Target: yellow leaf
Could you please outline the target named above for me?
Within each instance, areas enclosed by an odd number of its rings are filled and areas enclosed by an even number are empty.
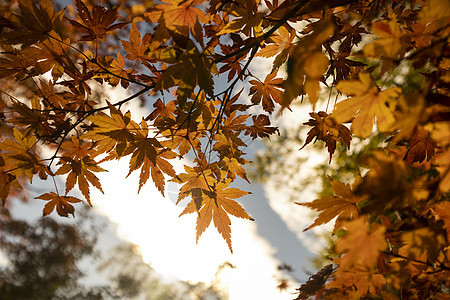
[[[316,51],[307,56],[309,58],[305,61],[304,66],[305,73],[309,79],[320,79],[325,71],[327,70],[329,64],[329,60],[325,54],[319,51]]]
[[[380,38],[366,45],[363,50],[365,55],[368,57],[378,57],[385,56],[389,58],[395,59],[399,57],[399,56],[403,56],[406,50],[406,44],[404,41],[403,33],[399,25],[395,20],[383,21],[385,20],[373,23],[371,28],[374,34],[376,34]]]
[[[377,127],[380,132],[385,132],[393,130],[393,126],[396,122],[392,112],[389,107],[392,101],[396,99],[401,92],[401,89],[396,87],[383,91],[379,91],[376,85],[371,78],[369,74],[365,73],[359,73],[359,80],[340,81],[336,87],[340,92],[355,96],[342,101],[337,104],[332,116],[338,123],[348,122],[354,117],[351,128],[353,133],[358,136],[364,138],[368,137],[372,131],[374,119],[376,119]]]
[[[372,269],[376,266],[378,257],[381,251],[385,250],[387,246],[385,235],[385,227],[373,222],[371,231],[368,226],[368,221],[366,216],[362,216],[354,220],[345,223],[343,227],[347,229],[347,233],[340,239],[336,242],[336,251],[339,253],[344,255],[340,261],[339,266],[342,270],[349,270],[353,266],[358,264],[369,269]]]
[[[201,194],[197,196],[201,198],[201,204],[199,205],[195,202],[196,198],[192,200],[180,216],[189,213],[198,212],[196,230],[196,237],[197,241],[202,234],[209,226],[212,220],[214,225],[223,238],[227,243],[230,250],[232,253],[231,236],[231,222],[228,216],[230,214],[236,217],[253,220],[245,211],[240,204],[233,200],[248,194],[248,192],[235,188],[227,188],[231,181],[227,179],[226,181],[218,183],[214,188],[202,189]]]
[[[133,135],[130,131],[130,124],[133,124],[133,129],[140,126],[131,120],[129,111],[124,114],[116,108],[108,103],[110,110],[110,116],[103,113],[89,117],[88,118],[95,126],[93,130],[84,135],[85,138],[90,138],[96,140],[98,143],[96,155],[111,151],[115,147],[118,156],[121,156],[130,142],[133,141]]]
[[[314,110],[318,98],[320,86],[319,81],[328,67],[328,58],[322,52],[317,50],[322,43],[333,34],[334,30],[333,23],[328,20],[328,16],[319,21],[316,25],[313,32],[301,39],[290,55],[287,65],[287,71],[288,75],[285,86],[285,91],[283,94],[282,107],[287,108],[296,97],[307,93]]]

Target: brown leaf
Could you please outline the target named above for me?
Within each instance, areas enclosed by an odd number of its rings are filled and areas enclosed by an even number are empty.
[[[249,135],[254,139],[258,137],[265,138],[263,137],[268,137],[276,132],[280,133],[279,132],[277,128],[269,126],[271,124],[268,116],[264,115],[253,115],[252,117],[253,125],[246,128],[245,135]]]
[[[85,4],[80,0],[76,0],[77,11],[79,16],[81,19],[81,23],[77,21],[68,19],[69,21],[74,28],[79,31],[85,34],[81,39],[81,41],[91,41],[97,39],[101,39],[105,38],[107,32],[117,29],[123,28],[128,23],[119,23],[112,25],[118,17],[118,5],[112,9],[106,9],[105,7],[98,5],[94,6],[91,13]]]
[[[435,150],[437,147],[436,143],[431,139],[428,131],[421,126],[417,126],[416,130],[411,138],[409,148],[406,154],[405,160],[408,164],[412,164],[413,162],[417,162],[421,163],[425,161],[425,159],[427,162],[434,157]]]
[[[282,94],[282,90],[279,85],[283,82],[283,78],[278,78],[274,79],[276,72],[273,72],[267,76],[263,83],[256,80],[250,80],[249,83],[252,84],[249,95],[252,95],[251,100],[252,103],[257,104],[261,103],[264,110],[270,113],[272,113],[274,109],[274,102],[281,104]]]
[[[46,201],[50,201],[45,204],[43,211],[43,216],[47,216],[56,208],[57,213],[61,216],[66,217],[71,213],[74,217],[74,208],[70,203],[77,203],[82,201],[77,198],[69,196],[61,196],[53,192],[45,193],[35,198],[40,199]]]
[[[334,119],[329,116],[326,112],[321,111],[317,113],[314,112],[310,113],[311,119],[304,123],[304,125],[314,126],[308,133],[304,144],[300,149],[302,149],[313,140],[314,136],[318,140],[324,141],[330,155],[330,163],[333,154],[336,148],[336,142],[346,143],[348,149],[350,149],[350,143],[352,138],[350,130],[342,124],[337,123]]]

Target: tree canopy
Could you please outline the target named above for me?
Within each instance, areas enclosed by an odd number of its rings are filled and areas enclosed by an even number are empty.
[[[362,157],[353,183],[330,178],[334,194],[301,204],[319,212],[318,218],[307,229],[335,220],[334,232],[337,240],[329,256],[332,262],[299,288],[299,300],[314,295],[326,298],[448,298],[450,220],[449,216],[450,158],[449,46],[450,3],[442,0],[358,0],[263,0],[191,0],[77,1],[63,10],[49,0],[19,0],[0,3],[0,197],[5,205],[37,180],[53,180],[54,188],[35,198],[43,201],[43,216],[55,213],[65,217],[75,214],[75,203],[96,204],[89,194],[92,188],[104,191],[96,173],[106,171],[101,162],[129,158],[129,173],[140,172],[138,192],[150,179],[163,195],[167,179],[181,185],[177,203],[185,198],[189,201],[181,215],[196,214],[196,240],[213,223],[232,252],[230,216],[253,220],[237,200],[250,193],[232,186],[237,177],[247,181],[245,151],[248,139],[265,139],[279,132],[273,121],[301,101],[306,100],[311,107],[310,120],[303,125],[311,126],[303,147],[318,139],[327,149],[331,159],[339,144],[351,149],[352,137],[370,139],[375,131],[387,137],[382,144]],[[256,57],[268,58],[273,69],[261,79],[248,69]],[[125,109],[126,104],[136,101],[153,108],[149,115],[139,120],[135,118],[136,112]],[[118,99],[102,95],[101,86],[120,86],[128,90],[128,96]],[[173,166],[174,158],[190,158],[180,173]],[[325,99],[326,109],[316,111],[321,99]],[[65,191],[58,190],[57,180],[65,181]],[[238,89],[244,82],[250,89]]]

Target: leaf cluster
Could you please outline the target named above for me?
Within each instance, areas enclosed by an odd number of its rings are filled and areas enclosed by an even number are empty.
[[[448,93],[449,71],[448,43],[449,7],[446,1],[384,1],[328,0],[301,1],[253,0],[222,1],[188,0],[143,1],[115,6],[79,0],[65,10],[56,11],[50,0],[20,0],[1,3],[0,72],[0,197],[4,204],[39,176],[40,180],[53,179],[56,188],[37,197],[45,201],[44,216],[54,211],[63,216],[74,214],[74,204],[85,201],[91,205],[90,187],[103,191],[96,173],[103,172],[101,162],[129,157],[129,173],[140,169],[139,190],[151,178],[158,190],[163,194],[166,180],[181,184],[179,200],[190,199],[182,215],[194,212],[197,218],[197,240],[212,222],[232,250],[229,215],[252,220],[236,200],[249,193],[230,186],[237,177],[247,180],[245,150],[248,139],[267,138],[279,132],[272,120],[301,99],[307,99],[314,111],[325,85],[349,98],[332,102],[329,96],[326,111],[310,113],[312,119],[305,124],[313,127],[307,135],[305,146],[315,138],[325,143],[331,158],[339,142],[350,148],[352,135],[366,140],[375,130],[390,137],[380,150],[370,152],[361,162],[369,171],[351,186],[332,180],[334,196],[322,198],[305,205],[319,211],[319,217],[310,228],[337,218],[335,232],[339,237],[334,253],[332,274],[317,276],[331,279],[314,293],[328,298],[389,297],[407,297],[408,293],[438,298],[448,285],[449,232],[448,195],[450,187],[449,112]],[[127,98],[102,100],[95,96],[95,87],[120,85],[129,92]],[[248,68],[257,56],[273,59],[273,69],[263,78],[258,78]],[[154,108],[143,120],[135,120],[133,111],[125,111],[124,106],[137,100]],[[413,86],[392,77],[404,65],[424,78]],[[182,173],[175,173],[171,159],[192,157]],[[236,87],[239,83],[249,83],[249,102]],[[215,82],[225,76],[228,83],[222,91]],[[65,181],[65,192],[58,191],[56,177]],[[69,195],[76,186],[83,197]]]

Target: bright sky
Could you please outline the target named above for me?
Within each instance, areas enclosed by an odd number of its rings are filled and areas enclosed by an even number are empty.
[[[176,206],[170,199],[164,198],[149,182],[137,196],[138,173],[132,175],[124,181],[127,170],[127,161],[119,162],[104,166],[113,171],[99,175],[106,195],[94,191],[91,198],[95,200],[95,206],[117,223],[119,236],[139,245],[145,261],[151,264],[154,269],[165,276],[192,282],[202,281],[208,283],[213,279],[219,265],[227,261],[234,265],[236,269],[225,269],[221,277],[222,283],[227,287],[230,299],[292,299],[292,295],[288,293],[280,293],[276,287],[278,283],[275,274],[279,262],[272,258],[274,250],[265,240],[257,235],[255,222],[232,218],[232,237],[234,254],[230,253],[225,242],[212,226],[204,233],[196,246],[195,239],[195,215],[178,217],[184,206]]]

